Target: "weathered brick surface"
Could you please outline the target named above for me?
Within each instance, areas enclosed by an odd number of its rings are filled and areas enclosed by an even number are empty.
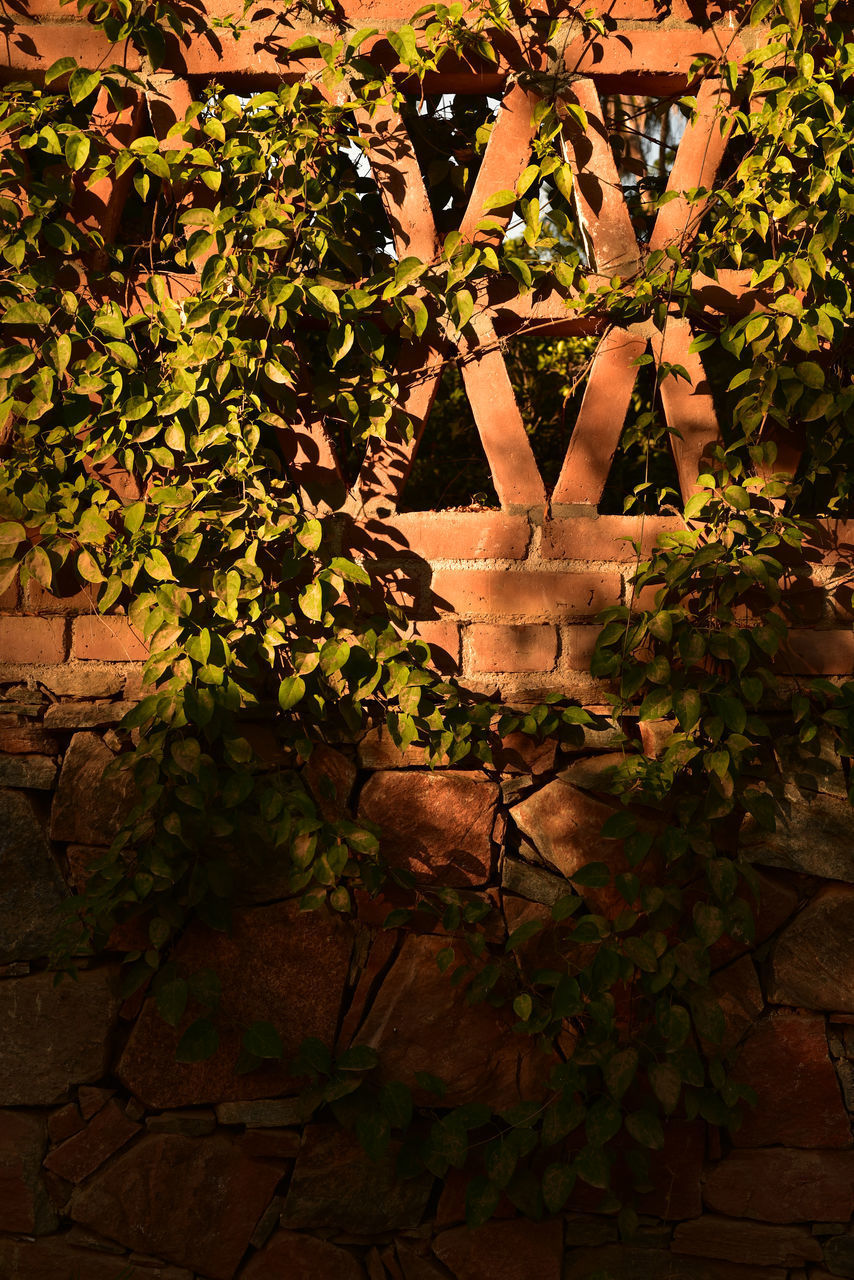
[[[475,624],[467,629],[467,657],[470,670],[484,672],[549,672],[554,666],[557,654],[557,632],[553,626]]]
[[[505,570],[457,570],[443,569],[435,572],[430,586],[437,608],[466,617],[520,619],[531,621],[595,615],[607,606],[620,603],[621,579],[617,572],[605,573],[582,571],[572,573]]]
[[[67,623],[63,617],[30,617],[3,615],[0,619],[0,665],[7,663],[45,664],[64,662],[67,652]]]
[[[76,659],[115,662],[131,662],[144,660],[148,655],[148,650],[141,637],[125,617],[96,615],[74,619],[72,626],[71,659]]]

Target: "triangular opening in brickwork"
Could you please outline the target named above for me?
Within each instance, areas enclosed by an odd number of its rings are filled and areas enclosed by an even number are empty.
[[[547,336],[521,335],[508,340],[504,345],[505,364],[533,453],[547,491],[551,493],[560,474],[589,376],[591,360],[599,341],[598,335]]]
[[[443,510],[461,508],[498,507],[499,503],[488,464],[465,389],[459,364],[452,360],[443,370],[436,397],[403,492],[400,509],[404,511]]]
[[[640,244],[649,240],[656,217],[655,203],[665,191],[688,117],[687,109],[680,107],[674,99],[623,93],[603,96],[601,100],[603,115],[633,227]]]
[[[641,365],[636,379],[627,416],[599,504],[601,514],[655,514],[667,505],[681,508],[682,498],[678,474],[657,380],[654,363]]]
[[[415,152],[428,195],[438,234],[443,236],[460,225],[474,187],[499,106],[499,101],[486,95],[426,94],[418,99],[406,99],[400,111]]]

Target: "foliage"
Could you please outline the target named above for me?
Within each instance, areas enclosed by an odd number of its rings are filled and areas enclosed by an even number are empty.
[[[175,1026],[194,1010],[178,1051],[185,1062],[208,1056],[217,1047],[217,975],[181,972],[172,945],[193,915],[225,929],[235,882],[249,857],[284,866],[302,905],[350,912],[355,885],[376,893],[384,879],[375,831],[322,816],[298,769],[316,746],[385,720],[397,744],[426,743],[434,758],[490,760],[497,733],[577,736],[589,713],[556,702],[518,713],[474,698],[436,674],[385,587],[352,550],[344,483],[313,486],[293,459],[297,427],[321,414],[355,453],[372,438],[407,436],[394,370],[399,344],[471,320],[478,288],[504,277],[526,292],[554,275],[572,316],[626,323],[690,313],[705,325],[697,346],[736,373],[719,389],[728,409],[727,438],[685,509],[686,526],[637,565],[638,604],[605,617],[593,673],[615,682],[615,709],[668,723],[673,733],[660,756],[644,756],[630,739],[611,786],[621,805],[603,829],[603,856],[622,840],[629,869],[614,879],[605,860],[581,868],[552,912],[555,964],[537,968],[528,951],[537,925],[517,929],[500,955],[487,943],[482,910],[447,890],[413,900],[390,924],[403,924],[414,906],[434,911],[452,937],[440,960],[470,999],[513,1008],[517,1029],[557,1055],[547,1100],[492,1118],[486,1107],[443,1108],[441,1081],[423,1079],[437,1103],[419,1114],[403,1086],[377,1083],[373,1052],[356,1047],[333,1063],[327,1046],[307,1042],[296,1066],[313,1079],[313,1094],[378,1153],[404,1133],[403,1166],[437,1172],[481,1161],[468,1198],[473,1222],[489,1217],[503,1188],[526,1213],[560,1210],[577,1178],[603,1192],[603,1205],[647,1185],[647,1152],[662,1147],[664,1115],[735,1125],[744,1091],[727,1077],[720,1012],[710,993],[711,950],[724,934],[750,939],[749,867],[733,850],[742,815],[774,824],[773,776],[761,777],[767,697],[785,698],[804,750],[826,725],[852,754],[851,687],[791,691],[777,682],[788,608],[782,587],[818,510],[843,511],[848,499],[852,393],[845,330],[851,316],[852,103],[845,93],[854,47],[827,0],[802,21],[797,0],[758,0],[748,21],[770,25],[745,64],[698,62],[697,78],[722,72],[737,100],[731,168],[714,192],[693,245],[650,254],[636,277],[585,286],[555,82],[545,89],[532,159],[515,192],[495,192],[483,213],[518,204],[522,230],[496,245],[467,243],[451,224],[456,198],[470,189],[469,159],[433,173],[448,220],[438,261],[395,260],[377,193],[362,159],[368,119],[404,96],[375,53],[371,34],[302,47],[321,59],[317,76],[241,99],[212,83],[163,140],[144,132],[126,146],[96,126],[111,105],[131,112],[142,81],[118,65],[94,70],[64,58],[46,73],[44,89],[23,81],[0,89],[3,381],[2,588],[17,576],[50,589],[66,570],[90,586],[100,614],[124,608],[151,645],[146,697],[122,725],[138,803],[71,920],[99,948],[116,919],[144,915],[150,946],[129,959],[128,992],[150,981],[162,1016]],[[453,54],[489,61],[508,17],[499,3],[471,11],[431,5],[386,39],[417,81]],[[111,39],[137,42],[157,61],[176,15],[167,5],[90,9]],[[758,307],[742,316],[704,316],[695,278],[733,267],[750,268]],[[118,239],[104,235],[91,212],[107,177],[132,189]],[[773,476],[776,428],[802,429],[808,445],[796,481]],[[245,1029],[243,1068],[282,1054],[277,1029],[260,1022]],[[569,351],[533,349],[534,371],[588,355],[582,340]],[[612,913],[590,908],[595,889],[613,892]],[[573,129],[586,128],[583,110],[567,101]],[[583,29],[593,40],[604,24],[588,18]],[[442,147],[450,125],[433,120]]]

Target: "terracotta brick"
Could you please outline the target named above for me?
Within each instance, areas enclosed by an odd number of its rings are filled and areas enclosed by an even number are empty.
[[[460,671],[461,657],[460,627],[455,623],[442,621],[430,622],[416,623],[415,634],[431,647],[432,661],[437,670],[444,673],[454,673]]]
[[[87,616],[74,621],[72,631],[72,659],[124,662],[144,660],[148,655],[148,651],[139,634],[126,618],[115,616]]]
[[[550,671],[554,666],[557,650],[557,632],[553,626],[476,624],[467,629],[468,649],[468,666],[472,672],[529,672]]]
[[[438,570],[433,577],[432,592],[439,608],[465,616],[507,618],[518,617],[528,621],[565,616],[593,616],[606,607],[620,601],[621,577],[615,572],[542,573],[506,570]]]
[[[0,620],[0,662],[41,664],[60,663],[65,660],[67,647],[65,618],[44,618],[13,616],[2,616]]]
[[[600,628],[595,626],[580,626],[566,626],[561,629],[561,649],[564,662],[571,670],[589,672],[593,654]]]
[[[612,561],[632,564],[636,558],[632,543],[640,540],[643,555],[648,555],[660,532],[674,531],[684,527],[682,521],[666,517],[601,516],[593,518],[581,517],[548,520],[543,526],[541,555],[545,558],[592,561]]]
[[[520,559],[525,556],[530,536],[530,526],[526,517],[497,511],[465,512],[408,512],[367,526],[365,531],[388,539],[389,549],[394,556],[418,556],[429,560]]]
[[[27,612],[39,614],[56,615],[71,615],[92,612],[96,593],[89,587],[61,594],[52,594],[34,579],[30,579],[24,590],[24,607]]]

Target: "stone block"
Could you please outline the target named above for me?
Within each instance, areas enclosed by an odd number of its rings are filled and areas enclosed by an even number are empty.
[[[348,1251],[322,1239],[293,1231],[279,1230],[261,1251],[253,1256],[242,1273],[241,1280],[282,1280],[286,1277],[303,1280],[364,1280],[365,1272],[359,1261]]]
[[[833,884],[822,888],[807,906],[782,932],[772,952],[768,996],[770,1002],[816,1010],[854,1013],[854,885]]]
[[[55,1229],[57,1218],[41,1178],[41,1166],[46,1144],[45,1120],[42,1116],[20,1111],[0,1110],[0,1231],[32,1235],[44,1235]]]
[[[10,787],[40,790],[52,790],[56,784],[57,772],[57,764],[51,756],[34,754],[0,754],[0,787]]]
[[[0,982],[0,1095],[0,1106],[48,1106],[64,1100],[71,1085],[99,1080],[106,1072],[109,1055],[109,1039],[118,1010],[117,971],[114,966],[82,971],[76,979],[64,978],[56,985],[54,973],[46,972]]]
[[[294,1171],[282,1216],[282,1225],[292,1230],[329,1229],[359,1236],[369,1236],[387,1231],[414,1228],[420,1224],[434,1180],[426,1173],[405,1181],[395,1174],[395,1148],[380,1161],[371,1160],[356,1139],[337,1124],[308,1126]]]
[[[851,1124],[840,1094],[839,1082],[829,1055],[824,1017],[820,1015],[777,1013],[756,1026],[746,1039],[732,1068],[733,1078],[754,1088],[757,1096],[757,1106],[743,1106],[743,1124],[733,1135],[734,1145],[748,1147],[779,1145],[790,1147],[840,1148],[851,1146]]]
[[[107,779],[102,775],[115,756],[96,734],[87,732],[74,733],[64,758],[57,791],[52,804],[50,831],[51,839],[84,845],[108,845],[118,832],[132,803],[132,781],[128,773]]]
[[[621,1280],[786,1280],[787,1270],[777,1267],[757,1267],[724,1261],[682,1257],[660,1249],[614,1245],[608,1245],[601,1248],[573,1251],[568,1254],[563,1280]]]
[[[405,772],[383,771],[370,778],[362,791],[359,807],[359,817],[380,827],[380,850],[392,865],[412,873],[419,881],[457,887],[481,884],[489,878],[492,864],[492,834],[499,791],[498,786],[477,773],[457,772],[412,774]]]
[[[45,1167],[66,1181],[76,1184],[82,1182],[141,1131],[141,1126],[130,1119],[116,1102],[111,1100],[103,1109],[99,1111],[85,1128],[51,1151],[45,1161]]]
[[[561,1280],[563,1259],[562,1240],[562,1224],[558,1221],[539,1223],[518,1219],[503,1222],[495,1221],[473,1228],[465,1226],[441,1232],[432,1243],[436,1255],[458,1280],[543,1280]]]
[[[0,965],[47,955],[59,924],[56,910],[66,894],[64,883],[30,798],[16,791],[0,789],[0,879],[4,888],[0,897]]]
[[[469,1005],[465,999],[465,985],[452,986],[449,975],[440,972],[435,958],[448,944],[447,937],[409,936],[404,940],[400,953],[386,976],[354,1041],[374,1047],[379,1052],[381,1078],[406,1082],[421,1103],[436,1104],[417,1084],[416,1073],[427,1072],[441,1077],[448,1086],[441,1105],[454,1106],[473,1101],[485,1102],[500,1111],[523,1099],[541,1097],[552,1062],[528,1037],[520,1037],[511,1030],[515,1017],[484,1003]]]
[[[827,1150],[823,1151],[777,1148],[735,1151],[714,1167],[705,1181],[704,1200],[710,1209],[729,1216],[780,1224],[815,1221],[847,1221],[854,1210],[854,1151]]]
[[[160,1109],[261,1098],[297,1091],[300,1082],[289,1073],[288,1064],[304,1038],[311,1036],[333,1043],[350,962],[352,930],[341,918],[320,912],[300,912],[295,901],[235,912],[230,935],[196,924],[191,926],[177,947],[176,958],[189,972],[212,967],[222,980],[221,1012],[225,1023],[216,1055],[200,1063],[177,1063],[174,1056],[179,1037],[199,1012],[191,1009],[176,1029],[166,1026],[150,1000],[146,1002],[119,1063],[118,1074],[123,1083],[149,1107]],[[242,1037],[240,1028],[258,1020],[268,1020],[277,1027],[284,1043],[284,1060],[270,1063],[247,1075],[236,1072]]]
[[[777,1226],[728,1218],[716,1215],[705,1215],[693,1221],[679,1224],[674,1233],[672,1249],[675,1253],[766,1266],[797,1267],[809,1261],[822,1261],[821,1245],[805,1227],[795,1225]]]
[[[178,1135],[148,1134],[72,1195],[70,1210],[73,1221],[129,1249],[147,1252],[216,1280],[232,1280],[257,1222],[273,1195],[281,1174],[275,1167],[248,1160],[224,1136],[196,1140]]]
[[[0,1240],[0,1274],[13,1280],[116,1280],[193,1280],[192,1273],[149,1257],[143,1261],[129,1260],[116,1254],[81,1246],[64,1235],[35,1242],[6,1239]]]

